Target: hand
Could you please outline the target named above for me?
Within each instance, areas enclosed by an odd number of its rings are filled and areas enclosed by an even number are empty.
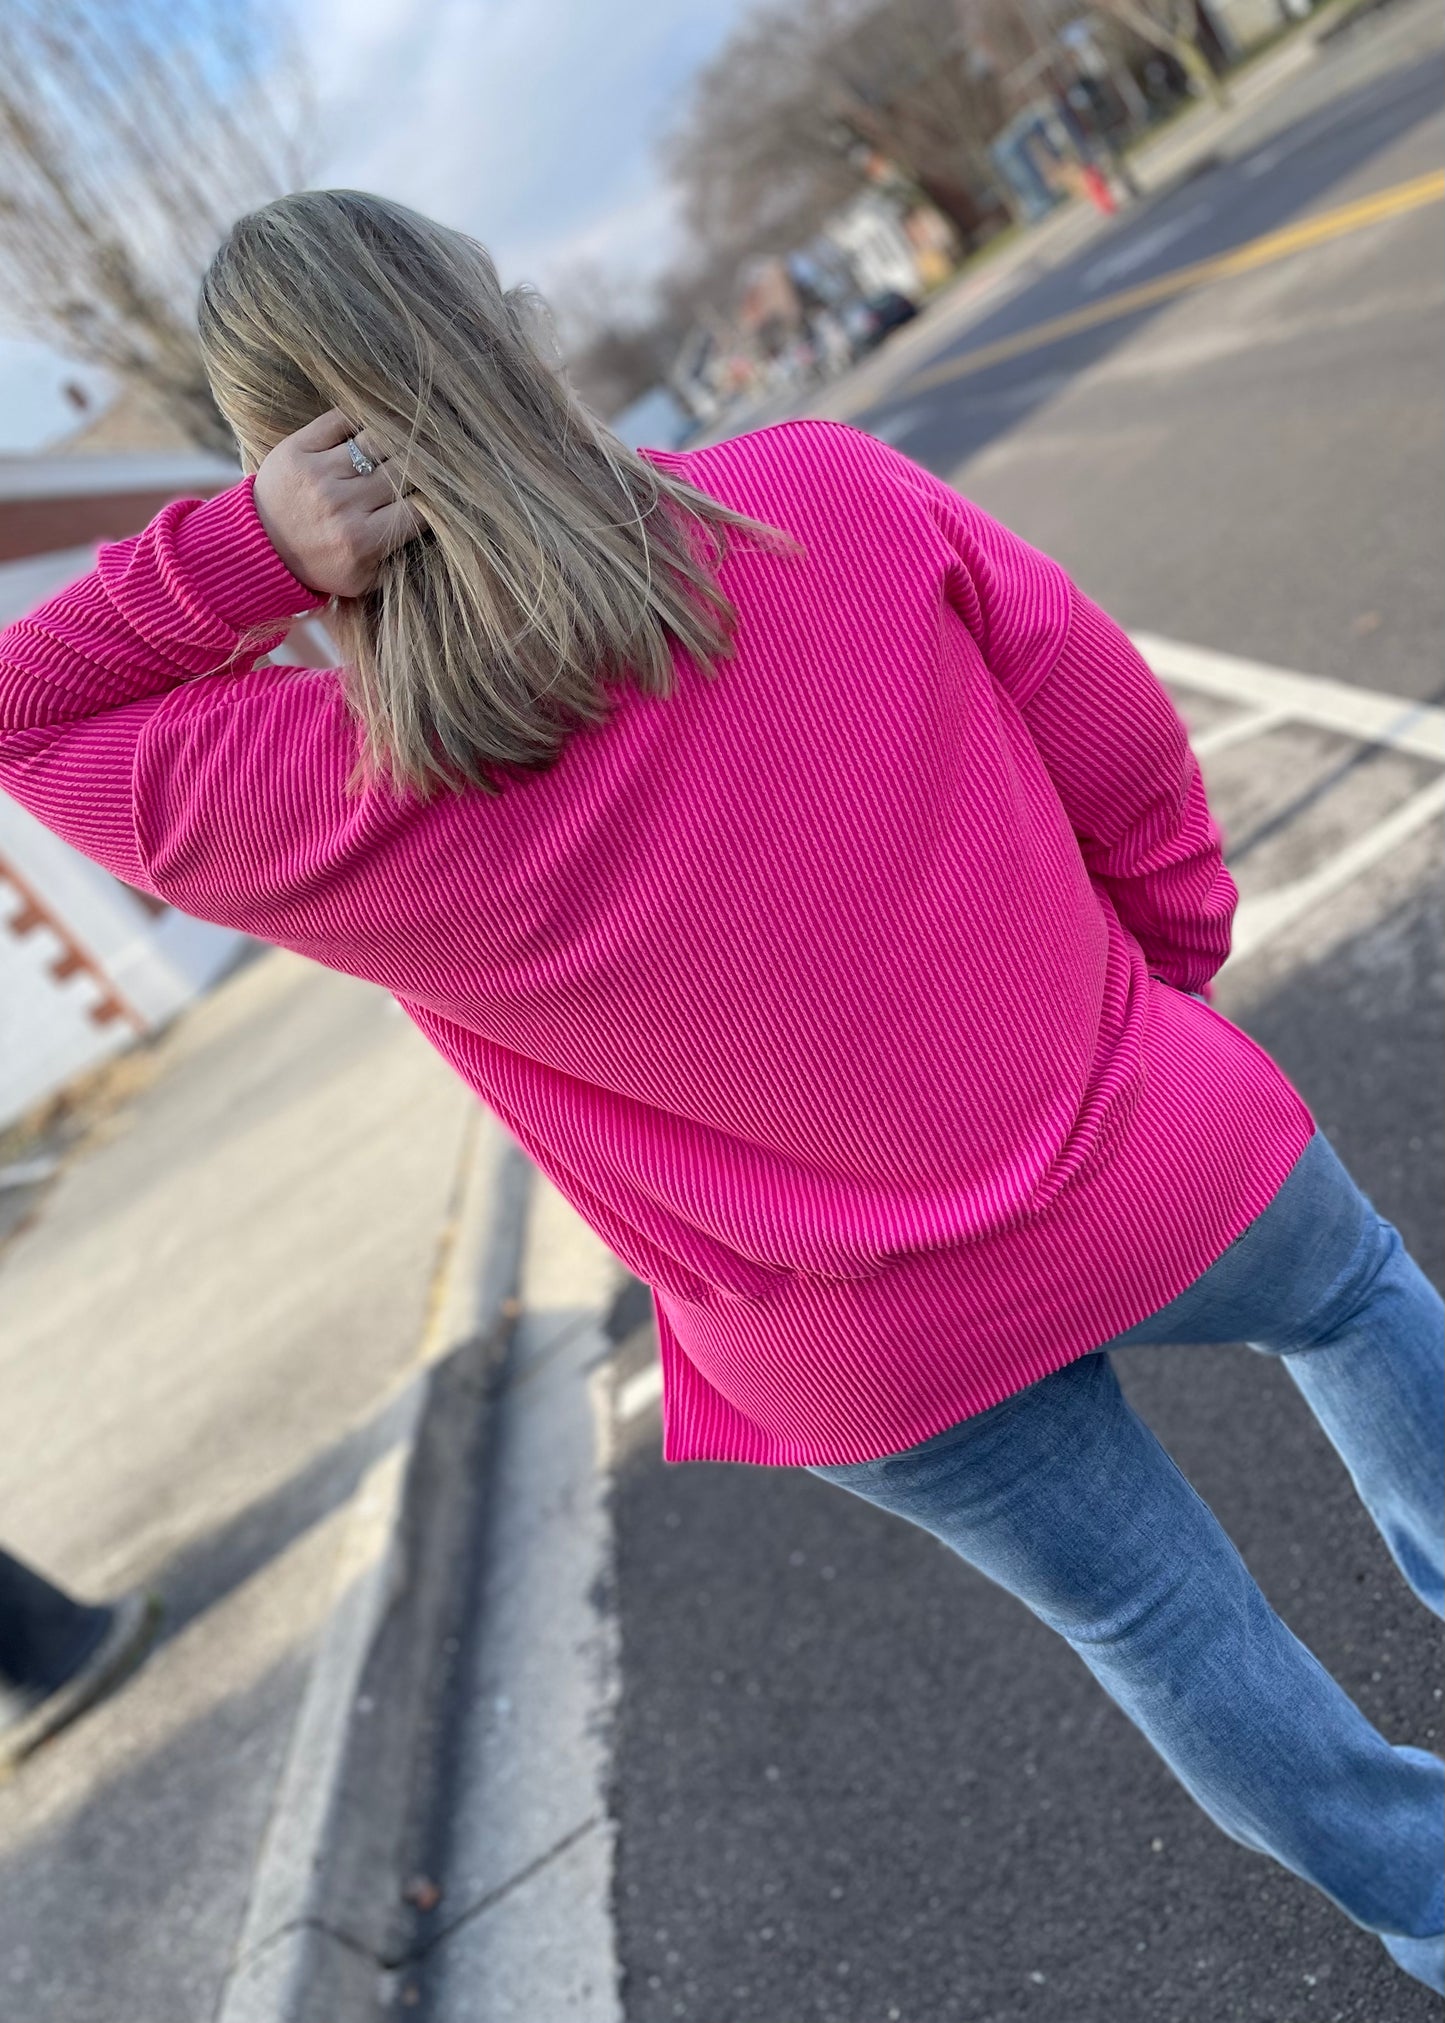
[[[293,575],[319,595],[353,598],[364,594],[374,583],[384,556],[418,536],[427,523],[413,502],[398,497],[380,454],[361,441],[359,445],[377,466],[370,475],[357,474],[346,445],[355,432],[339,410],[330,410],[278,443],[261,462],[254,483],[254,502],[263,526],[279,556]]]

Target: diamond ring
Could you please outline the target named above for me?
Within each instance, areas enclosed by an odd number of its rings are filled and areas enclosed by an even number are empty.
[[[354,471],[361,476],[371,475],[377,466],[364,452],[355,438],[347,440],[347,448]]]

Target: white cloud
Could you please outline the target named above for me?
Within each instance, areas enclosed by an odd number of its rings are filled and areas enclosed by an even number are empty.
[[[680,111],[692,72],[712,53],[742,10],[742,0],[630,0],[604,6],[583,0],[372,0],[358,9],[351,0],[309,0],[301,24],[315,55],[327,145],[320,179],[375,188],[476,234],[493,251],[508,278],[556,279],[558,263],[574,252],[653,270],[675,243],[674,213],[653,158],[657,133]],[[334,66],[322,60],[326,49],[343,54]]]
[[[578,260],[607,269],[621,280],[647,280],[683,247],[683,230],[674,193],[660,185],[628,201],[611,206],[587,221],[537,244],[527,266],[543,290],[565,280],[569,265]]]
[[[684,107],[691,79],[746,10],[750,0],[294,0],[294,12],[319,110],[318,183],[374,188],[472,233],[490,247],[507,282],[527,279],[547,290],[564,282],[569,263],[583,258],[644,284],[681,243],[675,204],[655,164],[655,140]],[[66,423],[58,386],[74,370],[48,350],[0,345],[0,450],[33,447],[54,436]]]

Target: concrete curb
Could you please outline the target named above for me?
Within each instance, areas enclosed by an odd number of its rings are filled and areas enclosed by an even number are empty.
[[[427,1761],[448,1628],[453,1618],[491,1393],[518,1307],[516,1294],[531,1197],[532,1165],[491,1117],[479,1110],[459,1167],[449,1236],[418,1366],[379,1423],[375,1454],[348,1511],[332,1605],[315,1654],[255,1870],[243,1923],[214,2015],[214,2023],[351,2023],[382,2013],[388,1972],[410,1949],[413,1914],[404,1897],[409,1855],[421,1841],[430,1786]]]

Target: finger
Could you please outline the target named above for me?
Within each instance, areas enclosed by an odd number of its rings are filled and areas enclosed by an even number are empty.
[[[351,425],[340,409],[333,408],[318,416],[295,432],[291,439],[298,448],[310,452],[320,452],[344,443],[353,432]]]
[[[350,445],[354,441],[362,456],[378,469],[386,461],[385,453],[371,446],[363,435],[349,435],[342,443],[323,452],[318,460],[321,468],[330,476],[351,481],[371,474],[359,472],[352,458]]]
[[[369,516],[368,529],[376,540],[376,552],[382,556],[406,545],[427,530],[428,523],[421,509],[411,499],[401,499],[381,508]]]
[[[398,490],[397,482],[386,465],[378,464],[372,473],[362,476],[354,472],[348,463],[344,473],[346,489],[342,497],[346,507],[370,511],[385,507],[397,498]]]

